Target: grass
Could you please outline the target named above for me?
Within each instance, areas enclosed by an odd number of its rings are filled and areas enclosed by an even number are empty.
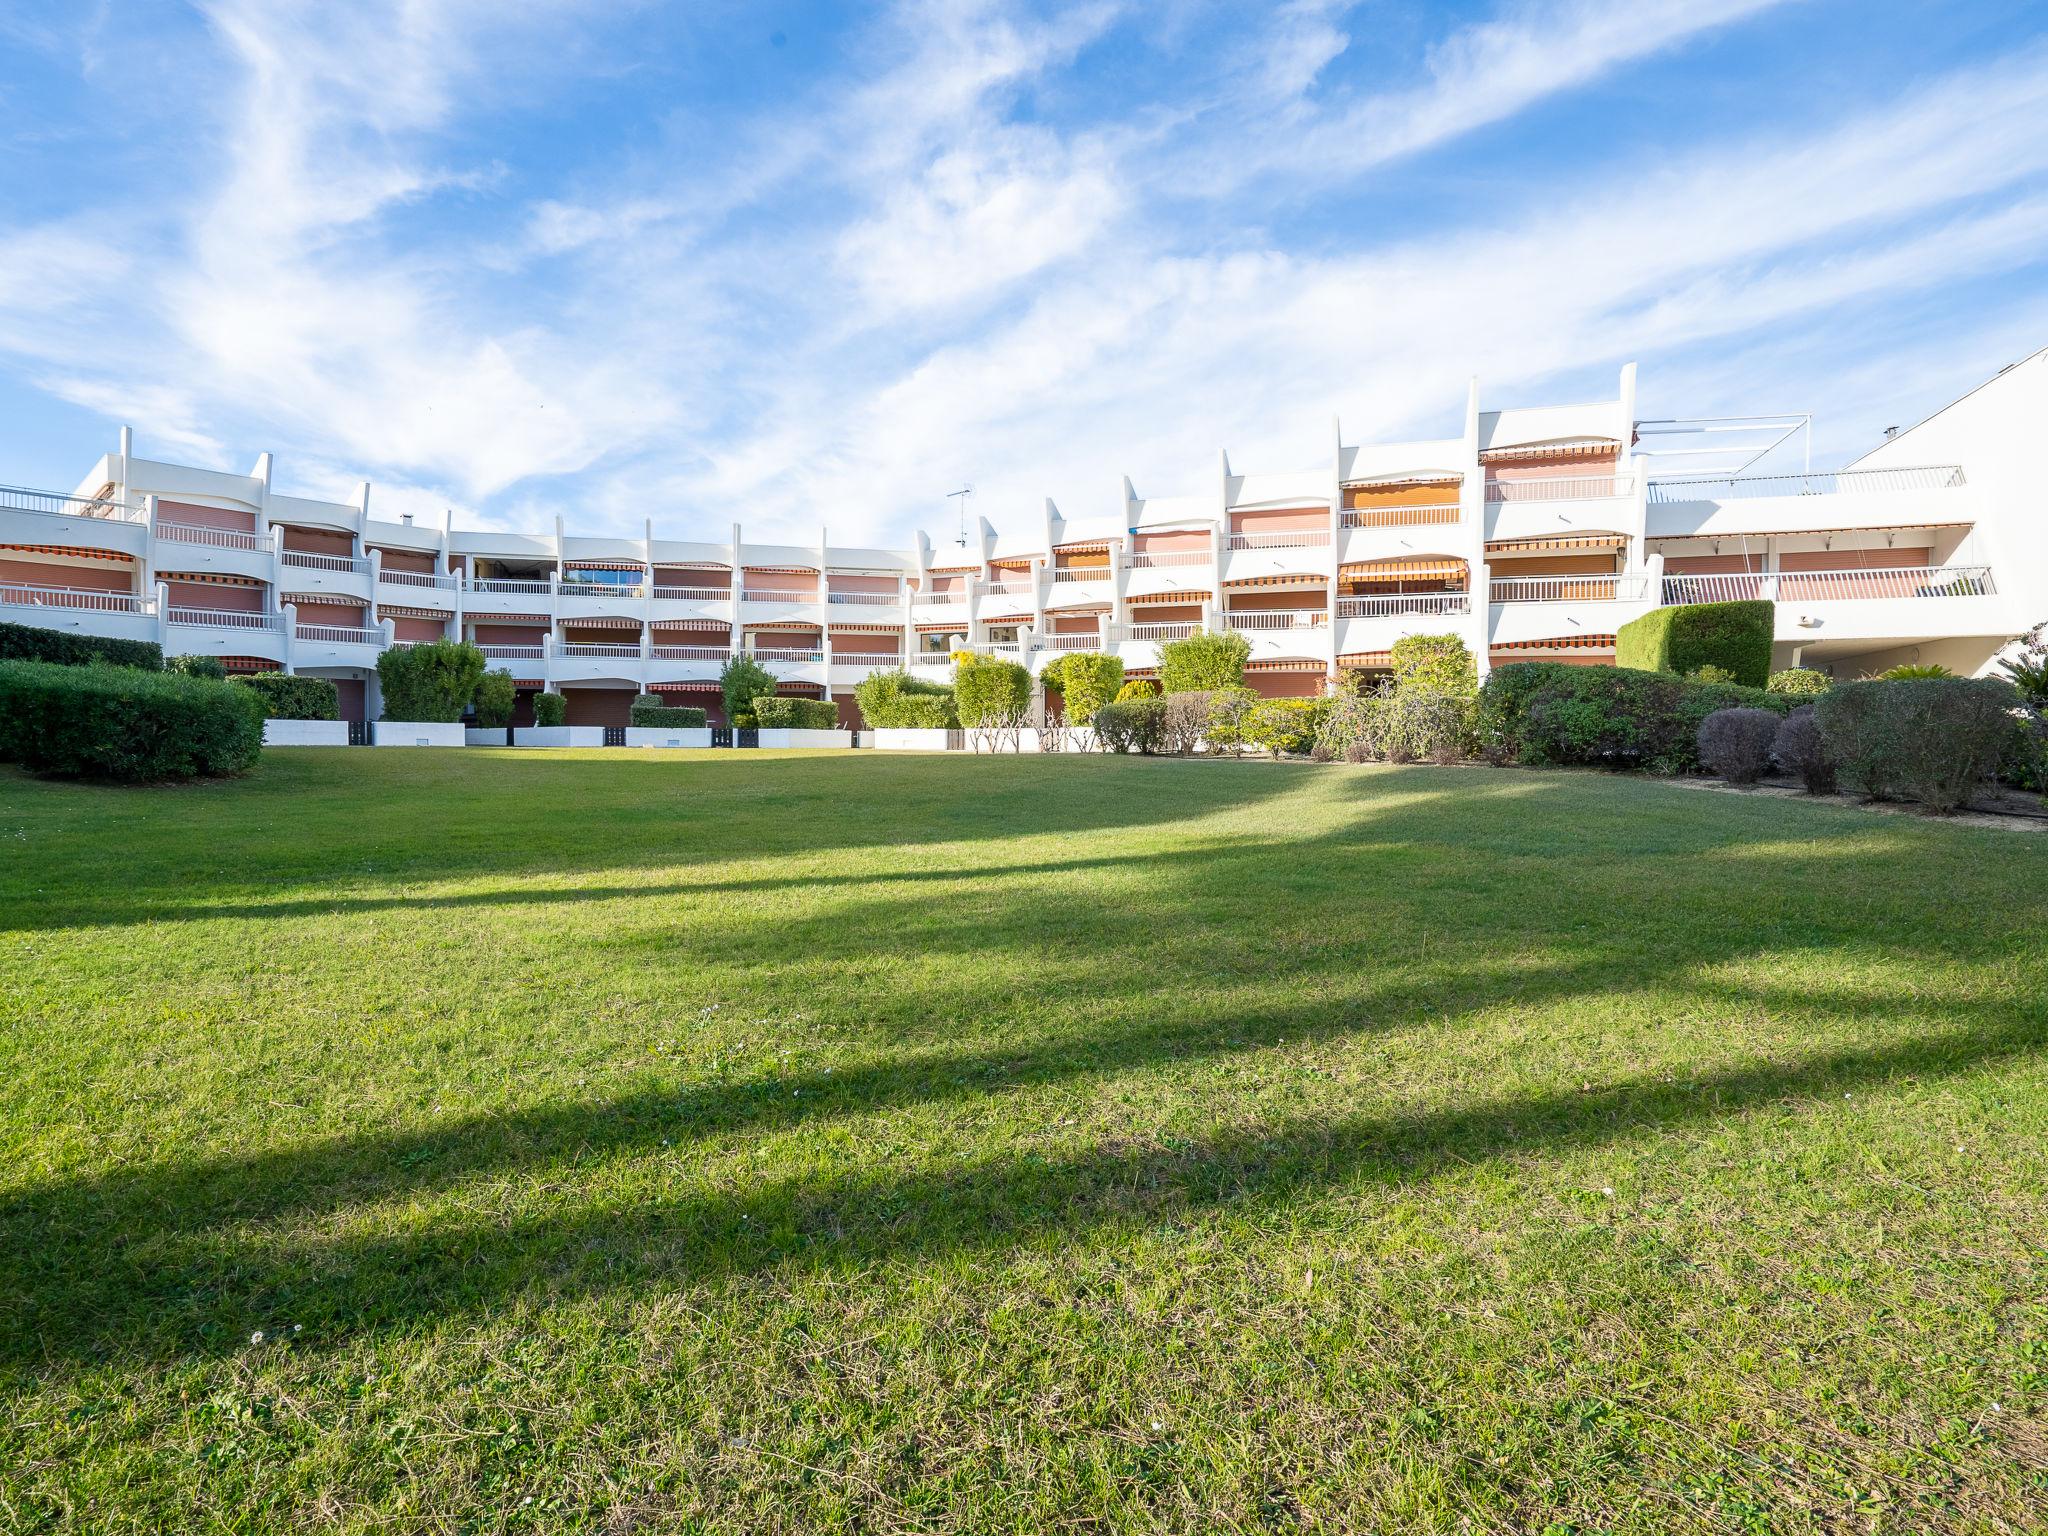
[[[247,781],[153,792],[0,781],[0,1530],[2014,1531],[2047,1523],[2048,844],[1992,831],[1592,775],[1085,759],[275,751]]]

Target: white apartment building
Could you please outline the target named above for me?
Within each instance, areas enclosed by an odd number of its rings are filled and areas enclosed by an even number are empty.
[[[631,699],[644,690],[717,709],[717,673],[735,651],[755,655],[789,692],[835,698],[852,724],[851,687],[873,669],[901,666],[944,680],[957,647],[1012,655],[1037,670],[1063,650],[1117,653],[1133,676],[1155,672],[1162,643],[1201,630],[1238,630],[1252,646],[1247,682],[1270,695],[1316,695],[1343,670],[1384,668],[1394,641],[1413,632],[1458,634],[1485,668],[1528,658],[1610,664],[1617,627],[1659,605],[1762,597],[1777,604],[1777,660],[1850,676],[1913,659],[1980,674],[2008,642],[2048,615],[2048,532],[2027,475],[2032,433],[2048,420],[2048,351],[2044,349],[1840,471],[1755,474],[1714,446],[1720,424],[1638,421],[1633,363],[1621,370],[1615,398],[1585,404],[1485,409],[1475,382],[1457,438],[1351,445],[1336,431],[1325,463],[1295,472],[1241,473],[1221,454],[1206,485],[1187,495],[1142,497],[1126,478],[1109,513],[1069,518],[1049,501],[1032,527],[999,531],[984,520],[962,541],[898,550],[748,542],[740,525],[599,537],[573,532],[573,514],[527,535],[379,520],[366,484],[345,504],[277,492],[269,453],[245,476],[137,457],[128,429],[71,493],[0,490],[0,621],[157,641],[167,654],[218,655],[232,669],[293,671],[336,679],[347,718],[375,718],[378,652],[448,636],[472,641],[523,690],[563,692],[572,724],[624,724]]]

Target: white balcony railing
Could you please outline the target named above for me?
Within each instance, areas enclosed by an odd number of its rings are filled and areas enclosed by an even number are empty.
[[[646,595],[647,589],[643,584],[618,584],[599,582],[563,581],[558,588],[564,598],[589,599],[614,598],[627,599],[638,599]]]
[[[1205,550],[1188,550],[1151,553],[1134,553],[1129,558],[1129,565],[1135,569],[1144,569],[1210,565],[1214,562],[1212,552]]]
[[[904,599],[899,594],[850,592],[829,592],[826,600],[833,605],[899,606]]]
[[[652,589],[654,598],[660,600],[700,601],[706,602],[731,600],[733,594],[730,588],[657,586]]]
[[[1368,618],[1416,614],[1461,615],[1470,613],[1470,594],[1466,592],[1439,592],[1435,593],[1373,595],[1338,599],[1337,611],[1339,618]]]
[[[798,590],[745,588],[742,593],[744,600],[752,602],[793,603],[813,603],[819,601],[820,595],[815,589],[808,591]]]
[[[0,509],[33,511],[127,522],[143,522],[146,518],[146,510],[129,506],[114,498],[88,498],[27,488],[0,486]]]
[[[1456,502],[1446,503],[1353,508],[1341,512],[1341,526],[1347,529],[1454,524],[1460,520],[1461,506]]]
[[[1100,649],[1103,643],[1099,634],[1059,634],[1040,637],[1036,643],[1038,648],[1053,651],[1095,651]]]
[[[540,660],[544,658],[544,647],[540,644],[526,645],[478,645],[478,649],[487,660]]]
[[[455,590],[461,585],[458,577],[449,575],[382,568],[379,573],[379,583],[443,590]]]
[[[288,566],[342,573],[357,574],[367,573],[370,567],[367,559],[351,556],[342,556],[286,549],[281,556],[282,563]]]
[[[1117,640],[1160,643],[1186,638],[1197,632],[1201,626],[1193,621],[1179,622],[1143,623],[1120,625],[1114,631]]]
[[[467,578],[463,584],[463,590],[469,593],[530,595],[547,594],[553,589],[549,580],[490,578]]]
[[[1762,497],[1820,495],[1853,492],[1922,491],[1960,488],[1967,483],[1961,466],[1948,465],[1715,478],[1686,477],[1650,480],[1647,501],[1656,504]]]
[[[936,592],[929,593],[912,593],[912,601],[920,604],[934,606],[965,605],[969,599],[965,591]]]
[[[980,582],[976,584],[976,591],[986,596],[1030,596],[1035,590],[1035,581],[1017,579]]]
[[[0,583],[0,606],[68,609],[145,615],[154,611],[153,599],[142,598],[132,594],[9,583]]]
[[[727,661],[732,653],[727,646],[673,646],[655,645],[651,653],[654,659],[665,661]]]
[[[267,550],[272,546],[269,536],[247,530],[228,529],[158,520],[155,526],[156,536],[162,540],[210,547],[243,550]]]
[[[758,660],[792,663],[815,663],[823,660],[823,650],[786,648],[759,648],[750,654]]]
[[[321,643],[376,646],[381,647],[385,638],[381,629],[301,623],[296,628],[297,637],[302,640]],[[418,642],[404,642],[408,645]]]
[[[1488,502],[1531,502],[1609,498],[1629,495],[1633,486],[1632,476],[1609,475],[1540,477],[1527,479],[1488,479],[1484,492]]]
[[[1662,601],[1666,606],[1742,600],[1809,601],[1929,598],[1996,595],[1989,566],[1959,566],[1707,575],[1668,575],[1663,580]]]
[[[1647,589],[1647,577],[1640,575],[1606,575],[1591,574],[1540,577],[1496,578],[1489,583],[1488,597],[1492,603],[1525,602],[1635,601],[1642,599]]]
[[[284,621],[282,615],[201,608],[169,607],[166,619],[171,625],[282,632]]]
[[[1250,632],[1307,629],[1327,627],[1328,616],[1325,610],[1307,610],[1227,612],[1223,617],[1226,624],[1232,630]]]
[[[578,642],[556,642],[556,654],[565,658],[588,657],[623,658],[638,658],[641,654],[638,644],[617,644]]]
[[[1105,564],[1099,566],[1061,567],[1053,569],[1050,573],[1051,580],[1056,583],[1065,583],[1089,581],[1109,581],[1114,579],[1111,567]]]
[[[846,652],[834,651],[833,664],[837,666],[858,666],[892,668],[902,665],[904,655],[899,651],[882,652],[868,651]],[[995,647],[983,647],[992,651]]]
[[[1236,533],[1229,536],[1227,543],[1230,550],[1237,551],[1323,547],[1331,544],[1331,534],[1326,530],[1299,530],[1293,531],[1262,533]]]

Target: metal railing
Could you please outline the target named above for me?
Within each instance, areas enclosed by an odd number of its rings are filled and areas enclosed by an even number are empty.
[[[1036,648],[1054,651],[1092,651],[1100,649],[1103,642],[1101,636],[1094,634],[1056,634],[1038,638]]]
[[[158,520],[155,526],[156,537],[163,540],[219,548],[268,551],[272,546],[269,535],[247,530],[228,529]]]
[[[1152,642],[1165,642],[1189,637],[1202,627],[1193,621],[1178,622],[1144,623],[1128,624],[1116,627],[1115,634],[1118,640]]]
[[[830,604],[839,605],[900,606],[904,600],[902,595],[883,593],[843,592],[829,592],[826,599]]]
[[[67,494],[20,487],[0,486],[0,509],[35,511],[127,522],[143,522],[147,515],[143,508],[129,506],[116,499],[79,497]]]
[[[1652,478],[1648,486],[1648,503],[1656,504],[1763,497],[1821,495],[1865,491],[1922,491],[1961,488],[1967,483],[1961,466],[1947,465],[1748,476]]]
[[[367,573],[369,569],[369,560],[359,557],[334,555],[286,549],[281,554],[282,563],[289,566],[354,574]]]
[[[1327,627],[1328,617],[1326,610],[1305,610],[1228,612],[1222,616],[1229,629],[1240,631],[1267,631]]]
[[[803,591],[745,588],[742,592],[743,599],[752,602],[811,603],[819,601],[820,595],[816,590]]]
[[[165,617],[171,625],[273,631],[283,631],[283,615],[198,608],[170,607]]]
[[[77,609],[102,612],[145,614],[153,612],[154,600],[134,595],[93,590],[52,587],[14,583],[0,583],[0,606]]]
[[[547,580],[490,578],[464,578],[462,590],[469,593],[534,595],[550,593],[553,585]]]
[[[726,661],[731,657],[730,647],[720,646],[693,646],[655,645],[650,653],[654,659],[665,661]]]
[[[1364,618],[1416,614],[1444,614],[1461,615],[1470,613],[1470,594],[1466,592],[1439,592],[1431,593],[1374,595],[1338,599],[1337,613],[1340,618]]]
[[[1956,566],[1698,575],[1666,575],[1662,585],[1662,603],[1668,606],[1742,600],[1807,601],[1928,598],[1995,595],[1996,591],[1989,566]]]
[[[1152,553],[1134,553],[1129,558],[1129,564],[1136,569],[1176,567],[1213,564],[1213,553],[1206,550],[1187,550]]]
[[[791,663],[818,662],[823,660],[823,650],[782,648],[761,648],[749,653],[758,660],[787,662]]]
[[[1607,575],[1590,574],[1540,577],[1495,578],[1490,582],[1488,596],[1492,603],[1525,602],[1633,601],[1641,599],[1647,591],[1647,578],[1642,575]]]
[[[637,600],[645,595],[648,589],[642,584],[617,584],[593,582],[564,581],[558,586],[561,595],[569,598],[588,599],[616,598]]]
[[[657,585],[652,590],[653,597],[658,600],[704,601],[729,601],[733,595],[731,588],[708,588],[663,586]]]
[[[1346,529],[1454,524],[1460,520],[1461,510],[1460,502],[1351,508],[1341,512],[1341,526]]]
[[[642,654],[638,644],[627,645],[581,642],[556,642],[556,654],[565,657],[592,657],[637,658]]]
[[[968,602],[968,594],[964,591],[935,592],[928,593],[913,593],[911,599],[914,603],[939,606],[964,605]]]
[[[456,590],[460,584],[459,578],[449,575],[380,568],[378,578],[381,583],[446,590]]]
[[[1233,551],[1304,548],[1329,546],[1332,536],[1328,531],[1300,530],[1296,531],[1261,533],[1234,533],[1228,536],[1227,547]]]
[[[485,658],[491,660],[544,660],[545,648],[540,644],[527,645],[478,645],[478,649]]]
[[[1527,479],[1489,479],[1485,486],[1486,501],[1493,503],[1613,498],[1630,494],[1633,486],[1633,477],[1625,475],[1540,477]]]
[[[299,639],[323,643],[383,646],[384,635],[381,628],[375,629],[302,623],[297,626],[296,634]]]
[[[832,659],[834,666],[898,667],[903,663],[903,654],[899,651],[880,652],[874,651],[863,651],[843,652],[835,650]]]
[[[1054,568],[1050,573],[1052,582],[1105,581],[1113,580],[1113,570],[1108,564],[1098,566],[1064,567]]]
[[[1030,580],[1002,580],[975,583],[975,590],[984,596],[1029,596],[1035,591],[1035,582]]]

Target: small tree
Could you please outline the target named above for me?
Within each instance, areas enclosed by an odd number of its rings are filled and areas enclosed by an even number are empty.
[[[1123,683],[1123,664],[1120,658],[1096,653],[1070,652],[1060,656],[1044,668],[1040,676],[1043,685],[1062,694],[1064,721],[1071,726],[1085,726],[1091,723],[1097,710],[1104,704],[1115,700]]]
[[[853,695],[866,729],[950,728],[958,724],[952,687],[919,679],[900,668],[872,672],[854,687]]]
[[[511,723],[516,703],[516,691],[513,678],[506,671],[485,671],[475,687],[472,703],[478,727],[489,729],[506,727]]]
[[[1259,695],[1252,689],[1240,685],[1222,687],[1208,693],[1209,707],[1202,735],[1211,751],[1226,751],[1238,756],[1249,742],[1248,725],[1252,712],[1259,702]]]
[[[1164,645],[1160,652],[1160,684],[1167,695],[1188,691],[1213,691],[1240,688],[1250,653],[1250,642],[1241,634],[1233,631],[1220,634],[1200,633]]]
[[[550,691],[536,693],[533,702],[534,720],[536,727],[558,727],[566,722],[566,700],[563,695]]]
[[[752,700],[758,695],[773,695],[776,682],[774,674],[750,656],[741,653],[731,656],[722,669],[719,680],[728,724],[738,726],[742,714],[751,715]]]
[[[1029,670],[1016,662],[967,651],[955,652],[954,703],[962,727],[975,734],[975,750],[1021,750],[1020,731],[1030,711],[1032,686]]]
[[[384,720],[451,723],[460,720],[469,706],[488,663],[476,646],[460,641],[442,640],[384,652],[377,658]]]
[[[1397,690],[1406,687],[1429,687],[1476,698],[1478,687],[1475,661],[1459,637],[1448,635],[1408,635],[1395,641],[1389,653],[1394,685]]]

